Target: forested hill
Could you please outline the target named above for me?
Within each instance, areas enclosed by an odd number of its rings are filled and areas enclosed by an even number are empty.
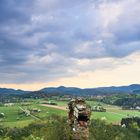
[[[1,96],[2,94],[6,95],[11,94],[22,94],[30,92],[28,91],[21,90],[19,89],[17,90],[9,88],[0,88],[0,92]]]
[[[5,96],[10,94],[11,95],[15,94],[20,95],[27,94],[25,95],[30,94],[30,95],[33,94],[47,94],[45,93],[50,94],[50,93],[53,94],[63,94],[80,95],[94,95],[92,94],[97,95],[111,94],[122,93],[140,93],[140,85],[138,84],[133,84],[128,86],[124,86],[114,87],[116,86],[108,87],[91,88],[80,89],[82,88],[70,87],[66,87],[62,86],[58,87],[55,88],[55,87],[44,88],[40,90],[32,92],[30,91],[19,90],[3,88],[0,88],[0,95],[5,95]]]
[[[86,88],[84,89],[72,87],[66,87],[62,86],[55,88],[54,87],[50,88],[44,88],[39,91],[50,93],[65,93],[78,94],[85,95],[100,94],[106,94],[121,93],[140,93],[140,85],[138,84],[131,84],[133,85],[125,86],[114,87],[116,86],[109,87],[105,87],[93,88]]]

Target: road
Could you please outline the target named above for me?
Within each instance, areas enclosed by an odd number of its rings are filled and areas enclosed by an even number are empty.
[[[44,106],[53,108],[62,110],[66,111],[67,109],[68,111],[67,106],[63,106],[51,105],[45,104],[41,104],[41,106]]]

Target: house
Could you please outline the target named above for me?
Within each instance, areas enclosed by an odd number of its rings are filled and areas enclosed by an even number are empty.
[[[13,103],[5,103],[4,106],[13,106],[15,104]]]

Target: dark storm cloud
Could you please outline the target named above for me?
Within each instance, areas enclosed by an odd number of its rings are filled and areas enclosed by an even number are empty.
[[[140,14],[139,6],[140,8],[139,0],[121,0],[117,1],[111,0],[49,0],[29,0],[31,1],[22,0],[1,0],[0,5],[0,77],[0,81],[6,83],[19,83],[39,81],[50,81],[62,77],[75,75],[82,70],[77,63],[77,61],[83,61],[83,59],[93,60],[97,58],[101,59],[106,57],[119,58],[125,57],[139,50],[140,50]],[[88,66],[87,71],[91,70]]]
[[[31,0],[27,3],[26,1],[22,0],[20,0],[20,2],[17,0],[1,0],[0,3],[0,22],[1,20],[0,24],[13,23],[22,22],[26,22],[29,18],[28,11],[31,11],[27,8],[29,8],[30,5],[31,7],[32,1],[33,0]]]

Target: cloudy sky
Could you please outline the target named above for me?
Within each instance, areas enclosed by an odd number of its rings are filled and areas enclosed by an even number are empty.
[[[118,85],[126,85],[134,83],[140,83],[140,4],[139,0],[19,0],[0,0],[0,87],[21,88],[21,89],[32,90],[39,89],[43,87],[65,85],[63,86],[90,87]]]

